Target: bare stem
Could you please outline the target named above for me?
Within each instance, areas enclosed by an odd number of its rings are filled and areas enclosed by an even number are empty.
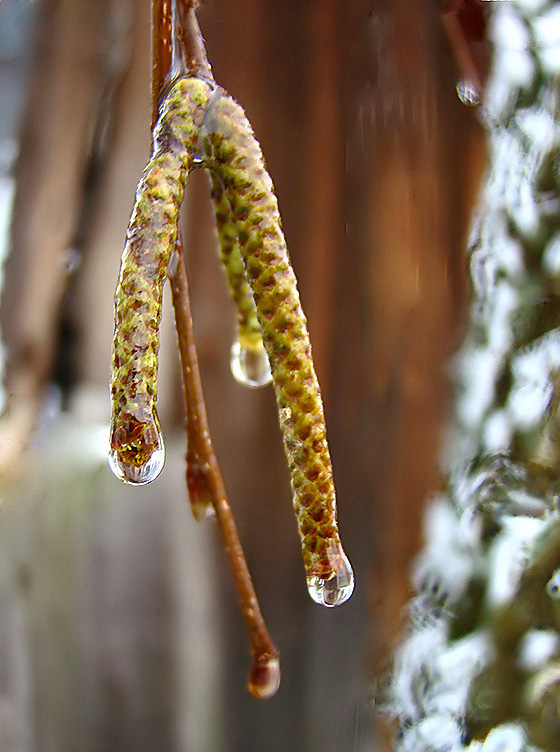
[[[212,70],[207,57],[204,41],[197,19],[196,10],[197,3],[192,0],[176,0],[177,4],[179,27],[179,34],[184,53],[186,67],[190,75],[205,79],[210,82],[214,82]]]
[[[187,417],[187,440],[191,471],[196,470],[196,478],[208,495],[214,508],[219,530],[228,559],[246,627],[253,660],[248,686],[251,692],[257,697],[264,698],[272,696],[278,688],[280,676],[278,651],[270,637],[262,617],[230,507],[227,498],[220,471],[210,438],[194,340],[186,274],[181,249],[178,245],[178,257],[175,272],[169,276],[175,313],[183,380]]]
[[[172,40],[173,28],[172,5],[173,0],[152,0],[152,74],[151,85],[152,107],[152,120],[151,124],[152,130],[157,122],[161,94],[165,80],[171,68],[172,60]]]

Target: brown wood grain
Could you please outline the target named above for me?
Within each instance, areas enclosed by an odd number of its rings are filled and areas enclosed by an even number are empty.
[[[17,167],[17,194],[14,207],[10,257],[7,264],[2,307],[3,336],[9,353],[7,360],[10,395],[9,414],[4,420],[1,464],[4,471],[26,442],[37,418],[43,384],[51,372],[57,346],[57,330],[65,282],[71,262],[83,193],[81,186],[86,174],[86,162],[92,136],[96,110],[101,94],[101,71],[103,64],[103,32],[108,7],[103,0],[91,3],[80,0],[52,0],[42,3],[38,15],[38,28],[28,102],[24,113],[20,155]],[[7,437],[11,431],[13,442]]]

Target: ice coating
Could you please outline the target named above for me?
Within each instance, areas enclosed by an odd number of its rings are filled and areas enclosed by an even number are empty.
[[[322,402],[312,359],[305,317],[301,307],[294,273],[290,263],[271,180],[265,168],[261,150],[241,107],[225,94],[215,99],[203,125],[207,162],[225,192],[236,227],[240,250],[255,306],[272,373],[285,449],[291,474],[293,498],[308,581],[330,580],[349,567],[340,540],[337,526],[335,493]]]
[[[136,476],[147,482],[158,474],[153,472],[154,465],[161,470],[164,454],[156,407],[157,395],[157,365],[163,284],[177,236],[177,223],[187,177],[191,168],[201,122],[208,103],[211,90],[207,83],[193,78],[181,78],[176,81],[162,104],[160,116],[154,132],[153,151],[137,190],[134,208],[130,219],[115,298],[115,329],[113,348],[111,380],[112,414],[110,439],[111,467],[122,480]],[[151,459],[158,452],[158,463]]]

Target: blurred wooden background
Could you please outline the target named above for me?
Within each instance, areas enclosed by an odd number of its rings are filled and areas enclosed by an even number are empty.
[[[161,411],[169,456],[164,474],[148,489],[128,489],[111,476],[104,458],[109,403],[107,391],[114,291],[127,219],[149,148],[149,3],[144,0],[38,0],[28,54],[31,63],[21,124],[16,196],[1,312],[2,336],[7,350],[8,410],[0,427],[0,461],[4,474],[0,528],[0,752],[371,752],[387,744],[374,727],[374,694],[408,594],[408,568],[419,543],[421,512],[426,496],[438,486],[437,453],[448,397],[443,365],[460,338],[466,279],[463,249],[467,220],[484,160],[481,132],[473,115],[455,96],[457,72],[443,35],[438,8],[431,0],[208,0],[198,13],[216,78],[244,106],[261,143],[277,190],[285,231],[308,320],[325,405],[338,492],[341,534],[356,574],[356,592],[347,605],[329,612],[307,597],[272,391],[247,392],[230,377],[228,363],[234,317],[217,260],[206,177],[197,173],[189,183],[184,214],[187,261],[197,342],[213,439],[263,611],[282,656],[283,684],[275,699],[258,703],[243,689],[249,662],[239,613],[212,522],[193,523],[184,490],[182,408],[172,321],[165,317],[162,342]],[[42,418],[28,453],[20,450],[40,409]],[[0,4],[1,19],[12,0]]]

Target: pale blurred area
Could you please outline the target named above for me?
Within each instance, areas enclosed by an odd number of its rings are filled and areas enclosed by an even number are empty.
[[[235,319],[217,258],[208,187],[203,173],[192,176],[185,201],[184,234],[197,344],[213,440],[263,612],[282,657],[282,686],[274,699],[258,702],[244,688],[250,660],[235,597],[213,521],[193,521],[185,490],[183,410],[172,317],[167,310],[161,333],[160,408],[168,456],[163,475],[146,489],[127,488],[111,475],[106,462],[113,299],[123,241],[137,183],[148,155],[150,110],[149,2],[141,0],[0,0],[0,252],[7,253],[0,321],[5,358],[7,409],[0,427],[0,752],[369,752],[386,749],[385,730],[375,720],[375,692],[409,592],[408,570],[418,544],[422,503],[438,485],[439,430],[449,400],[443,365],[460,339],[466,275],[463,249],[467,221],[484,159],[481,132],[474,114],[456,98],[457,71],[443,35],[437,6],[429,0],[208,0],[198,12],[216,78],[245,108],[260,141],[277,190],[285,231],[307,316],[325,405],[338,492],[340,532],[357,577],[352,600],[337,610],[320,609],[307,595],[272,390],[246,391],[230,377],[228,361]]]

